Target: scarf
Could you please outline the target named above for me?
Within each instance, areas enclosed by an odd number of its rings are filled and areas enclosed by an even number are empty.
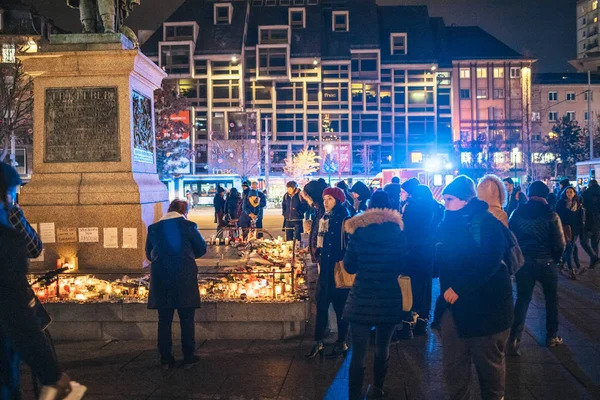
[[[317,238],[317,248],[323,248],[324,244],[324,238],[329,229],[329,219],[331,215],[331,212],[326,212],[323,217],[319,221],[319,226]]]

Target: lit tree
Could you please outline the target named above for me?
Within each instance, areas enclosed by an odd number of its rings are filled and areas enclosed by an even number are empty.
[[[176,91],[172,84],[167,81],[163,81],[162,88],[156,90],[154,94],[155,100],[156,136],[157,169],[160,179],[165,179],[172,178],[178,170],[187,168],[193,156],[193,152],[191,148],[189,140],[182,140],[185,136],[190,134],[191,130],[190,125],[172,117],[183,111],[189,110],[190,104],[188,100]]]
[[[320,165],[319,161],[320,157],[318,157],[314,151],[305,148],[295,155],[286,157],[285,164],[283,168],[284,174],[288,177],[296,181],[302,185],[308,180],[308,176],[319,171]]]
[[[0,161],[4,161],[9,152],[11,140],[11,136],[14,135],[16,144],[29,144],[32,142],[33,126],[32,114],[33,108],[33,97],[32,95],[33,85],[31,77],[26,74],[20,61],[16,57],[13,62],[5,63],[0,63]],[[27,48],[19,47],[18,52],[26,52]]]
[[[570,120],[567,116],[563,116],[553,128],[551,133],[544,139],[544,143],[546,150],[543,154],[548,156],[549,162],[548,166],[551,172],[556,176],[558,175],[558,164],[562,167],[562,174],[566,176],[573,176],[574,172],[575,163],[586,159],[586,148],[588,148],[585,132],[579,125],[577,121]]]

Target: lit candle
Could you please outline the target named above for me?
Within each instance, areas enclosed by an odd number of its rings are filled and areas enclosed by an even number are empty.
[[[205,288],[201,288],[200,291],[200,295],[206,295],[207,293],[207,289]]]
[[[225,240],[225,245],[228,246],[230,241],[229,237],[226,237]]]
[[[146,294],[146,287],[142,286],[140,286],[138,290],[138,293],[140,297],[144,297]]]
[[[285,292],[287,293],[291,293],[291,286],[290,284],[286,284],[285,287]]]
[[[285,270],[290,269],[291,271],[291,263],[286,263],[285,268],[287,269]]]
[[[86,300],[86,296],[82,294],[77,294],[75,297],[76,300],[80,301],[84,301]]]
[[[220,243],[220,239],[218,238],[216,238],[215,244],[218,246]]]
[[[282,294],[282,285],[276,285],[275,290],[276,288],[276,295],[279,296]]]

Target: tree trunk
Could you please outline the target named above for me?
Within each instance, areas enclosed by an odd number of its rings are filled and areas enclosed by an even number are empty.
[[[2,139],[2,151],[0,154],[0,162],[3,162],[6,157],[8,154],[10,139],[9,141],[5,135]]]

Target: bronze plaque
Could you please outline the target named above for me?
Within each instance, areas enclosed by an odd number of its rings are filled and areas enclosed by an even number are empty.
[[[44,161],[49,163],[56,162],[109,162],[120,161],[118,95],[116,87],[80,87],[76,88],[58,88],[46,89],[45,98],[45,148]]]

